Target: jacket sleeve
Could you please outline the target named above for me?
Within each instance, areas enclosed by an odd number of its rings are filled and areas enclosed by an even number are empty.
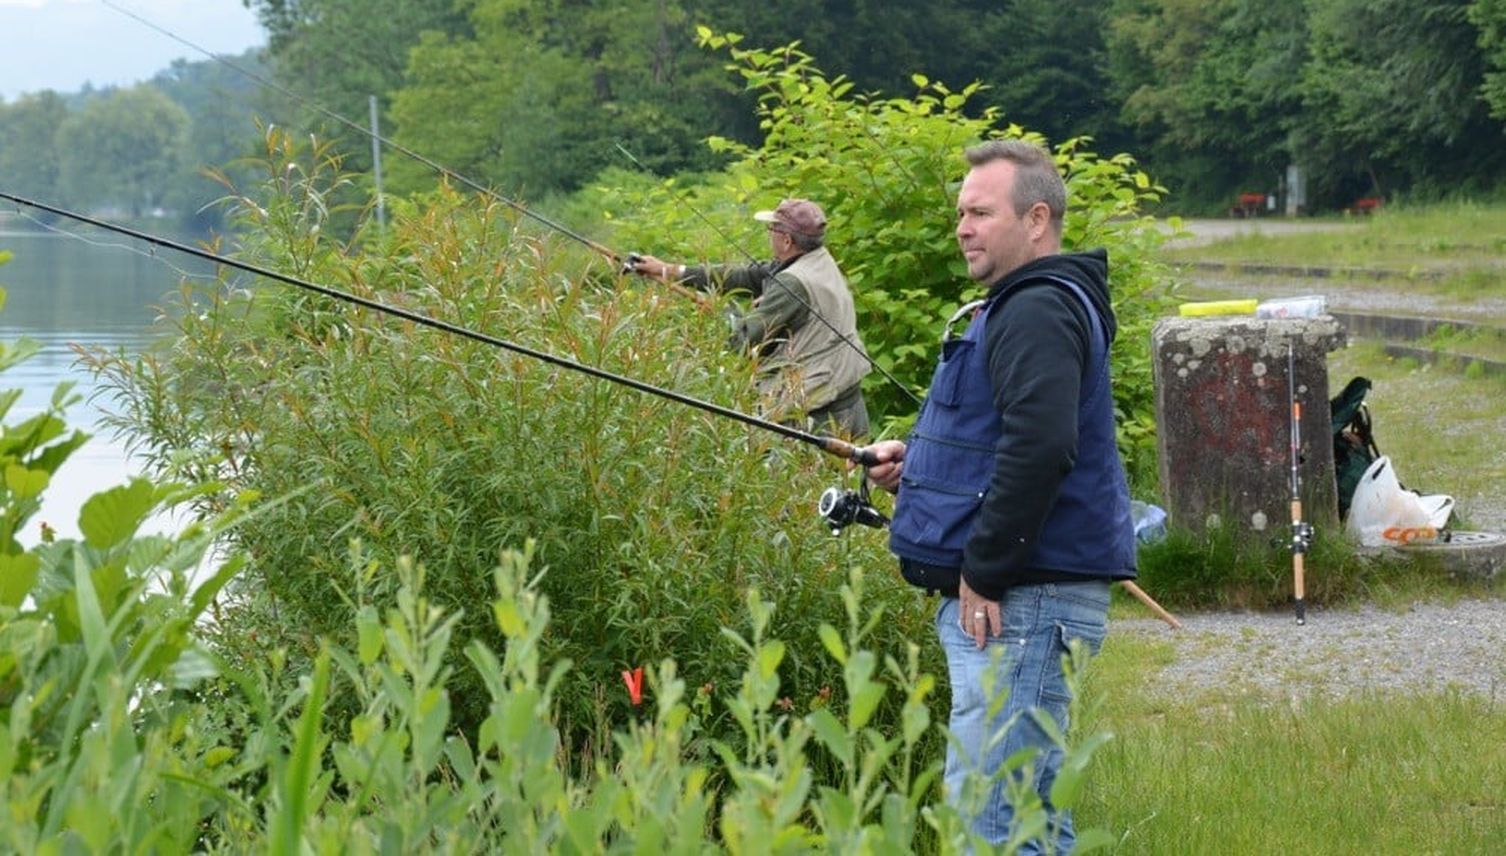
[[[701,291],[720,291],[728,293],[742,292],[756,299],[763,294],[765,283],[774,267],[771,263],[757,262],[746,265],[734,266],[688,266],[680,281]]]
[[[985,334],[985,350],[995,404],[1001,420],[1001,434],[994,455],[994,468],[987,493],[965,550],[962,574],[971,589],[991,600],[1001,599],[1017,573],[1028,568],[1041,530],[1056,500],[1061,484],[1075,464],[1080,387],[1091,348],[1090,317],[1074,295],[1055,285],[1026,285],[1020,293],[1010,296],[990,318]]]

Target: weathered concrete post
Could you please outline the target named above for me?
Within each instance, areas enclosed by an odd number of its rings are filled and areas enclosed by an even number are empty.
[[[1283,537],[1291,524],[1290,499],[1291,403],[1288,370],[1288,345],[1294,346],[1297,399],[1301,404],[1300,438],[1303,517],[1321,527],[1338,525],[1326,356],[1344,342],[1343,330],[1332,316],[1268,320],[1245,316],[1169,318],[1157,322],[1152,336],[1162,497],[1172,524],[1198,531],[1220,523],[1248,535]]]

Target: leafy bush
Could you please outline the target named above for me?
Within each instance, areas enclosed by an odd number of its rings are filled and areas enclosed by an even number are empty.
[[[941,760],[923,745],[938,740],[926,705],[936,682],[919,667],[919,645],[908,644],[904,663],[866,647],[886,616],[863,596],[860,571],[838,588],[846,632],[822,621],[817,632],[842,681],[805,715],[794,714],[779,673],[793,649],[768,635],[775,609],[753,590],[746,597],[747,634],[720,629],[744,668],[727,690],[688,691],[674,660],[666,657],[650,675],[647,710],[638,709],[592,762],[572,773],[553,717],[571,666],[547,659],[552,611],[533,583],[533,544],[501,555],[490,600],[494,646],[475,640],[465,646],[466,669],[484,687],[482,717],[469,733],[454,729],[450,687],[461,672],[451,639],[466,616],[427,599],[425,569],[402,557],[389,575],[396,596],[385,610],[359,592],[353,606],[349,649],[318,639],[306,675],[289,669],[288,651],[273,646],[238,667],[205,642],[225,618],[224,587],[245,564],[239,556],[217,565],[211,550],[232,528],[278,510],[275,502],[250,511],[253,496],[174,537],[138,534],[152,511],[200,492],[140,479],[92,496],[79,513],[82,540],[58,540],[47,532],[30,548],[14,537],[35,511],[50,480],[86,435],[67,432],[61,412],[77,399],[65,384],[44,413],[6,428],[0,441],[0,516],[7,528],[0,559],[0,697],[9,713],[0,726],[0,798],[7,808],[0,846],[14,852],[306,852],[643,851],[660,848],[773,852],[963,850],[977,848],[955,808],[932,804]],[[1059,806],[1074,806],[1099,736],[1071,750],[1052,795]],[[715,695],[735,723],[736,742],[709,739],[712,753],[697,751]],[[1047,821],[1039,802],[1020,795],[1020,837],[1040,833]],[[353,580],[384,576],[358,546],[349,553]],[[35,351],[34,344],[0,347],[0,371]],[[1030,758],[1015,758],[1000,775],[1030,782]],[[876,713],[887,705],[898,709],[898,728],[881,730]],[[833,771],[827,782],[812,774],[818,758]],[[20,395],[0,395],[0,419]]]
[[[613,170],[591,191],[623,245],[637,245],[668,257],[743,262],[752,252],[763,253],[763,237],[749,215],[753,209],[772,207],[783,196],[803,196],[819,201],[828,214],[830,244],[851,284],[859,312],[859,333],[875,361],[918,396],[930,379],[940,327],[958,305],[982,292],[968,277],[954,238],[956,190],[966,169],[961,150],[984,139],[1008,136],[1046,142],[1018,125],[1006,125],[993,107],[971,116],[969,104],[980,88],[976,82],[958,90],[916,74],[913,98],[883,98],[855,93],[849,80],[829,77],[793,45],[773,50],[743,49],[738,35],[718,35],[702,27],[699,40],[706,48],[729,51],[734,70],[758,99],[758,116],[766,138],[759,149],[712,137],[711,148],[736,158],[725,173],[708,176],[688,187],[675,178],[648,189]],[[1089,139],[1063,140],[1054,151],[1070,192],[1064,249],[1106,248],[1110,255],[1114,305],[1121,329],[1113,353],[1121,444],[1139,490],[1149,493],[1154,485],[1154,417],[1149,327],[1167,306],[1170,273],[1154,256],[1163,236],[1140,210],[1164,193],[1125,153],[1104,159],[1089,150]],[[914,414],[918,403],[875,371],[864,385],[872,409],[898,432]]]
[[[616,686],[620,670],[674,656],[694,685],[727,686],[736,680],[736,648],[719,630],[737,623],[745,590],[754,586],[781,606],[773,631],[796,651],[781,668],[791,705],[803,711],[841,681],[837,669],[817,656],[819,622],[840,611],[839,585],[852,565],[874,572],[870,592],[890,616],[873,641],[883,651],[930,636],[929,607],[898,579],[879,538],[864,530],[835,540],[816,519],[815,501],[825,483],[844,477],[838,462],[771,434],[487,346],[278,285],[249,289],[185,286],[172,348],[132,362],[102,354],[94,358],[141,450],[163,475],[224,481],[229,490],[295,497],[238,528],[232,539],[253,559],[235,624],[245,636],[237,647],[285,644],[300,657],[313,658],[323,635],[349,646],[357,603],[391,604],[396,588],[390,573],[359,578],[343,559],[349,539],[361,538],[368,561],[389,569],[405,554],[429,569],[428,595],[451,613],[465,609],[455,647],[495,634],[476,604],[487,602],[489,581],[473,569],[491,566],[504,548],[537,538],[543,590],[555,601],[558,621],[546,642],[549,654],[576,664],[558,693],[569,753],[587,765],[629,711]],[[266,199],[239,198],[235,209],[251,260],[527,346],[748,412],[756,405],[750,365],[722,351],[723,322],[680,299],[640,290],[522,231],[506,210],[446,193],[394,208],[386,234],[365,244],[334,245],[321,228],[327,190],[344,180],[322,152],[272,132]],[[457,721],[471,727],[484,716],[484,687],[468,672],[455,685]],[[733,727],[723,712],[712,733]]]

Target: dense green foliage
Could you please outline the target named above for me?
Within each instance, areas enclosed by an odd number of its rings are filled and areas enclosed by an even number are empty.
[[[1302,166],[1310,181],[1308,205],[1312,210],[1345,207],[1359,196],[1437,196],[1497,188],[1506,171],[1501,122],[1488,116],[1480,95],[1488,95],[1481,47],[1490,45],[1491,4],[1460,0],[1422,4],[1409,2],[1217,0],[1211,4],[1181,0],[1114,0],[1110,33],[1111,81],[1124,105],[1124,118],[1140,127],[1138,151],[1189,206],[1229,206],[1237,190],[1275,193],[1287,164]]]
[[[834,540],[814,517],[815,497],[842,472],[834,461],[766,434],[455,336],[420,329],[284,288],[245,291],[208,288],[184,292],[199,311],[182,313],[173,350],[136,365],[106,361],[132,427],[163,471],[217,476],[233,487],[279,497],[309,485],[311,490],[238,530],[237,540],[255,558],[255,591],[240,624],[312,653],[318,636],[346,633],[363,582],[347,575],[345,541],[360,536],[373,559],[389,567],[407,553],[430,569],[430,597],[451,611],[485,601],[490,582],[474,571],[526,537],[538,538],[543,590],[555,599],[559,631],[548,638],[549,651],[577,665],[559,697],[572,733],[605,736],[599,725],[625,714],[617,694],[604,695],[622,668],[675,655],[688,681],[725,687],[735,679],[735,651],[718,629],[739,611],[745,589],[755,585],[782,606],[774,631],[800,652],[817,651],[817,623],[838,609],[838,584],[852,563],[889,575],[880,540],[864,532]],[[683,302],[582,273],[558,244],[522,234],[504,209],[445,194],[395,212],[386,235],[367,245],[336,245],[327,230],[328,198],[344,181],[325,160],[274,131],[272,156],[264,165],[274,195],[243,199],[237,213],[248,257],[284,271],[745,411],[755,404],[749,364],[730,354],[718,359],[723,323]],[[892,614],[873,640],[888,651],[926,633],[924,606],[895,580],[873,590]],[[785,666],[787,692],[803,704],[839,681],[831,666],[802,654]],[[481,712],[479,686],[457,685],[457,715],[473,724]],[[462,642],[488,634],[487,616],[471,609],[456,633]],[[383,576],[366,595],[390,599],[391,578]],[[572,741],[585,754],[601,747]]]
[[[645,669],[623,672],[627,693],[612,675],[588,675],[598,706],[630,693],[630,711],[583,746],[579,728],[556,727],[575,669],[557,655],[551,602],[538,592],[533,546],[500,552],[492,580],[462,607],[445,608],[424,593],[438,581],[403,556],[390,569],[368,559],[358,543],[349,552],[346,577],[355,583],[340,639],[248,631],[242,622],[263,594],[255,585],[227,588],[246,565],[242,553],[224,561],[225,539],[269,516],[286,524],[283,506],[213,484],[191,489],[139,479],[92,496],[79,511],[81,539],[21,538],[48,485],[86,435],[67,431],[63,410],[78,399],[65,384],[42,413],[4,427],[0,441],[0,699],[9,713],[0,724],[0,847],[13,852],[379,852],[714,851],[788,853],[927,849],[950,853],[978,848],[955,807],[936,800],[942,735],[929,710],[936,680],[920,668],[919,645],[890,640],[883,658],[870,646],[888,624],[882,605],[865,596],[861,571],[835,582],[833,622],[816,621],[816,636],[798,648],[770,635],[782,612],[752,589],[709,627],[729,655],[726,681],[693,690],[667,649]],[[1047,819],[1038,798],[1016,782],[1030,782],[1033,758],[1014,757],[999,774],[1019,808],[1019,840],[1042,833]],[[140,532],[152,512],[207,495],[226,508],[174,536]],[[1075,806],[1103,734],[1067,747],[1067,756],[1051,795],[1058,806]],[[791,701],[786,674],[825,660],[834,681],[808,700]],[[478,709],[466,718],[452,714],[456,683],[479,686]],[[36,353],[34,342],[0,345],[0,371]],[[471,610],[489,630],[462,646],[454,637]],[[964,792],[975,798],[994,783],[977,777]],[[0,394],[1,419],[21,394]],[[1084,844],[1103,843],[1109,837],[1089,831]],[[1074,674],[1087,660],[1074,648]]]
[[[1479,45],[1483,52],[1486,65],[1488,69],[1482,89],[1485,99],[1491,108],[1492,115],[1499,119],[1506,119],[1506,3],[1501,0],[1476,0],[1469,8],[1470,19],[1479,30]]]

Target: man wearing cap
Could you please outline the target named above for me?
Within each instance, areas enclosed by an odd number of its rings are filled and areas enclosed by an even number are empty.
[[[740,291],[753,295],[751,311],[733,317],[730,344],[737,349],[756,349],[761,355],[759,388],[766,398],[772,417],[785,419],[801,411],[818,430],[833,421],[850,438],[868,434],[869,421],[860,383],[872,367],[857,333],[854,302],[845,277],[824,244],[826,218],[818,204],[804,199],[786,199],[773,210],[756,212],[755,218],[767,224],[773,261],[737,266],[698,267],[666,262],[649,255],[638,256],[633,271],[669,283],[684,283],[703,290]]]

